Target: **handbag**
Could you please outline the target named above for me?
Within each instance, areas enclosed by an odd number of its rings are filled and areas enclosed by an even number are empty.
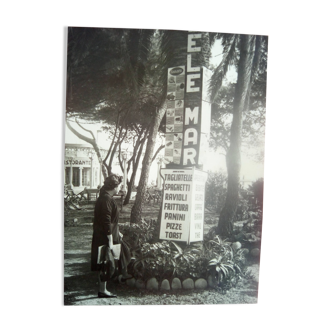
[[[113,254],[111,250],[108,245],[104,245],[99,247],[98,264],[100,264],[101,268],[100,269],[101,273],[100,276],[100,280],[104,282],[106,281],[110,281],[116,270],[117,263],[116,265]]]

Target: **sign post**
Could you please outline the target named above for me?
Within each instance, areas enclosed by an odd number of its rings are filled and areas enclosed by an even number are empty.
[[[212,74],[207,68],[195,66],[197,55],[201,52],[200,41],[202,34],[189,33],[187,48],[187,66],[168,68],[166,127],[165,157],[166,169],[162,169],[161,173],[164,179],[164,186],[160,235],[160,239],[167,240],[184,241],[188,243],[203,240],[205,185],[207,178],[207,173],[203,172],[207,152],[210,129],[211,105],[208,96],[208,82]]]

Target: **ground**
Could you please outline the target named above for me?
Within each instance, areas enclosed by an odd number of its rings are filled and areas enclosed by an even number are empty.
[[[220,290],[210,289],[200,291],[196,290],[186,291],[154,292],[130,287],[125,284],[115,283],[109,283],[108,288],[111,292],[117,295],[117,298],[105,299],[99,299],[97,296],[98,288],[96,272],[90,272],[90,252],[92,236],[92,227],[93,203],[85,206],[85,210],[81,211],[71,211],[65,214],[65,221],[69,221],[64,228],[64,305],[141,305],[194,304],[222,304],[245,303],[257,303],[258,285],[258,276],[259,266],[257,262],[251,262],[249,268],[253,274],[253,278],[249,280],[244,279],[239,282],[236,287],[229,290],[224,294]],[[143,215],[148,218],[156,218],[158,213],[158,204],[149,203],[145,205],[143,209]],[[129,222],[130,211],[133,204],[130,204],[124,207],[120,215],[120,223],[124,223]],[[214,215],[206,211],[206,220],[213,220]],[[205,223],[205,233],[214,223]]]

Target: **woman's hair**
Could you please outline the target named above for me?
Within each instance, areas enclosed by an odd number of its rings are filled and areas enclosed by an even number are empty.
[[[111,173],[111,175],[106,178],[104,182],[104,186],[103,186],[105,190],[112,190],[120,185],[122,181],[122,176],[119,176],[115,174]]]

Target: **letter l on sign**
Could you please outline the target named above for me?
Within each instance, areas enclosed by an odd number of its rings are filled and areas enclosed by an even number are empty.
[[[191,54],[188,54],[187,57],[187,71],[190,72],[200,72],[200,67],[192,67],[191,64],[191,58],[192,60]]]

